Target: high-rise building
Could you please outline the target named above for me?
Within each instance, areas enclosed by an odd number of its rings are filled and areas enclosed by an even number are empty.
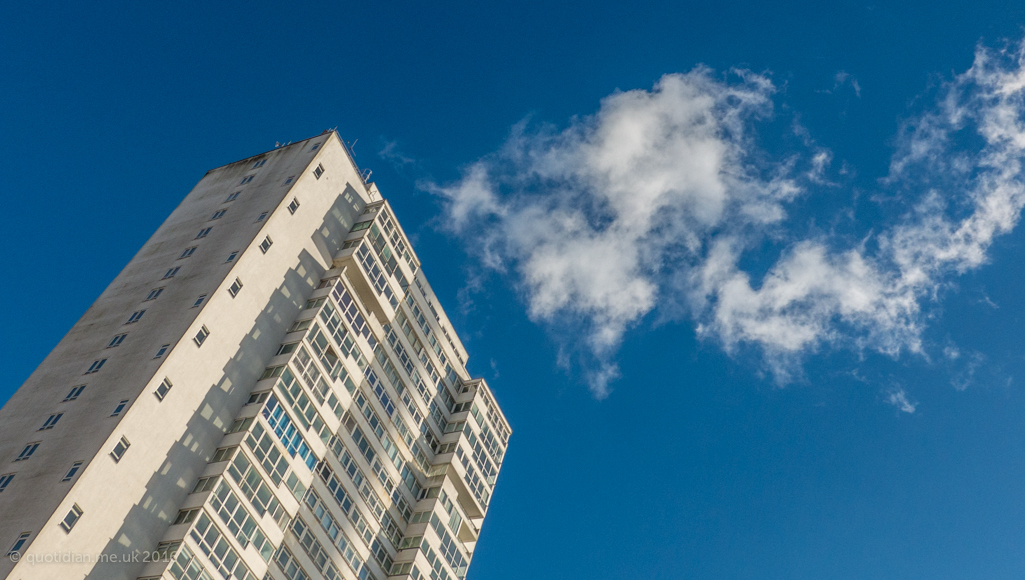
[[[209,171],[0,411],[0,551],[0,579],[307,579],[463,578],[467,573],[511,430],[484,380],[468,376],[466,352],[422,272],[419,261],[389,205],[359,171],[338,135],[332,131]]]

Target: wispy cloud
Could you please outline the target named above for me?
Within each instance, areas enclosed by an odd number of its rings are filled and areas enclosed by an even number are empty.
[[[918,403],[909,401],[908,397],[904,389],[899,387],[891,390],[887,393],[886,402],[896,407],[899,411],[911,414],[914,413],[917,407]]]
[[[531,318],[546,325],[576,329],[586,375],[595,396],[603,398],[618,373],[614,357],[627,330],[648,315],[682,305],[701,337],[733,352],[742,345],[756,346],[779,382],[790,380],[804,356],[825,346],[876,351],[891,356],[923,352],[924,309],[953,278],[985,263],[992,240],[1016,227],[1025,201],[1021,167],[1025,145],[1025,72],[1022,49],[994,50],[979,47],[972,67],[945,85],[933,109],[908,122],[900,132],[898,149],[882,187],[908,207],[889,227],[854,241],[827,233],[808,237],[787,215],[795,200],[837,186],[823,179],[833,156],[806,140],[806,149],[775,160],[755,145],[755,129],[772,116],[776,90],[769,76],[734,70],[727,80],[704,68],[664,76],[652,89],[617,92],[603,99],[597,114],[572,120],[565,129],[518,123],[503,148],[469,165],[458,182],[427,187],[443,201],[448,226],[488,269],[511,274],[522,289]],[[770,238],[786,243],[772,266],[760,276],[744,269],[744,258]]]

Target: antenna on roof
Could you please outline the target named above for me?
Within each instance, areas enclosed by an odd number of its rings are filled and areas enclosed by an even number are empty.
[[[280,147],[280,143],[276,141],[275,144],[275,148],[276,148]]]
[[[372,173],[372,169],[366,168],[368,169],[365,169],[362,176],[361,175],[362,180],[366,183]]]

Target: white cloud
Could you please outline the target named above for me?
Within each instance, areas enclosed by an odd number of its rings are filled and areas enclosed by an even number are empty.
[[[778,380],[785,381],[804,355],[826,346],[873,350],[891,356],[923,352],[924,308],[954,276],[983,265],[994,238],[1016,227],[1025,201],[1021,162],[1025,149],[1025,72],[1021,51],[993,51],[979,47],[973,66],[946,85],[935,109],[907,124],[883,186],[913,207],[888,229],[871,233],[855,244],[827,234],[802,239],[790,225],[786,209],[797,197],[837,186],[824,179],[833,155],[805,139],[807,151],[773,161],[755,145],[754,127],[772,114],[775,89],[769,77],[735,70],[731,81],[716,79],[708,69],[664,76],[652,89],[617,92],[604,98],[596,115],[575,119],[563,130],[517,124],[503,149],[469,166],[456,184],[427,186],[443,200],[447,223],[488,268],[512,273],[521,287],[533,320],[580,329],[591,388],[600,399],[619,372],[613,359],[626,331],[649,313],[684,303],[701,337],[720,343],[730,353],[743,344],[758,346]],[[767,238],[789,240],[773,266],[758,278],[742,267],[744,256]],[[971,149],[960,136],[973,131],[981,145]]]
[[[902,388],[895,388],[887,393],[887,402],[895,407],[902,412],[908,413],[910,414],[915,412],[918,404],[917,402],[910,402],[904,389]]]

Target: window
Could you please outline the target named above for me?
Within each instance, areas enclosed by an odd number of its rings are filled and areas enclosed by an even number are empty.
[[[199,296],[196,300],[193,305],[193,308],[197,307],[203,304],[207,296],[208,295],[204,294]]]
[[[206,340],[210,333],[208,329],[203,325],[194,338],[194,341],[197,346],[201,346]]]
[[[369,228],[373,221],[374,220],[366,220],[368,221],[359,222],[353,225],[350,231],[353,232],[360,231]]]
[[[75,504],[60,524],[60,525],[66,532],[70,532],[80,518],[83,514],[83,510]]]
[[[63,482],[70,481],[76,474],[80,469],[83,464],[82,460],[74,463],[73,464],[65,476],[60,480]]]
[[[165,377],[154,393],[158,400],[163,400],[169,391],[173,386],[171,382]]]
[[[111,415],[112,417],[120,415],[128,404],[129,400],[120,401]]]
[[[161,345],[156,354],[154,357],[154,359],[160,358],[166,353],[170,346],[170,344],[163,344],[165,345]]]
[[[265,220],[269,213],[270,212],[262,212],[258,217],[256,221],[259,222]]]
[[[58,414],[52,414],[45,420],[43,425],[38,429],[39,431],[52,429],[57,423],[63,415],[63,412]]]
[[[164,289],[163,287],[159,287],[161,288],[156,288],[150,291],[145,301],[154,300],[161,294]]]
[[[259,380],[263,380],[269,378],[275,378],[280,377],[283,373],[285,366],[281,364],[280,366],[268,367],[261,376]]]
[[[269,391],[262,391],[264,392],[252,393],[247,401],[246,405],[253,404],[262,403],[266,401],[269,395]],[[285,368],[283,367],[277,367],[280,368]]]
[[[199,232],[195,238],[196,239],[200,239],[205,237],[211,232],[212,228],[213,227],[208,227],[204,229],[203,229]]]
[[[229,263],[234,262],[240,252],[238,251],[234,251],[229,254],[229,255],[226,260],[226,263]]]
[[[288,354],[293,352],[297,349],[299,342],[293,342],[295,343],[282,344],[277,351],[276,355]]]
[[[101,359],[93,362],[90,366],[88,370],[83,374],[90,374],[98,372],[102,367],[105,363],[107,359]]]
[[[208,477],[203,477],[198,480],[196,485],[191,493],[200,493],[209,491],[213,489],[218,479],[218,476],[212,476]]]
[[[257,168],[261,167],[265,164],[266,160],[267,159],[262,159],[255,162],[252,168]]]
[[[230,460],[238,446],[231,446],[233,447],[218,448],[215,452],[210,462],[213,463]]]
[[[344,243],[342,249],[347,249],[351,248],[356,247],[362,242],[362,238],[356,238],[358,239],[349,240]]]
[[[10,483],[13,479],[15,475],[14,473],[0,475],[0,492],[4,491],[4,490]]]
[[[290,213],[294,214],[297,210],[299,208],[300,204],[297,199],[298,198],[293,198],[293,199],[288,206]]]
[[[318,164],[318,165],[314,170],[314,174],[315,178],[319,179],[320,176],[324,173],[324,169],[322,165],[323,164]]]
[[[273,243],[273,242],[269,236],[266,236],[262,243],[260,244],[260,248],[264,254],[267,252]]]
[[[20,461],[29,459],[33,455],[40,444],[40,442],[34,442],[26,445],[26,446],[19,455],[14,461]]]
[[[325,302],[326,298],[322,297],[320,298],[308,300],[304,307],[306,309],[316,308],[320,306]]]
[[[180,510],[176,518],[171,525],[188,524],[193,522],[201,511],[198,507],[191,509]]]
[[[296,321],[288,330],[289,333],[303,331],[309,328],[311,324],[313,319],[308,319],[304,320]]]
[[[78,398],[82,393],[87,385],[78,385],[80,386],[73,387],[67,396],[63,400],[62,402],[72,401]]]
[[[255,417],[251,417],[247,418],[241,419],[236,419],[229,428],[228,433],[233,433],[248,430],[251,426],[255,419]]]
[[[227,211],[227,209],[220,209],[222,210],[217,210],[212,216],[209,220],[215,220],[219,219],[225,215]]]
[[[239,185],[244,185],[249,183],[253,180],[254,176],[250,175],[245,177],[240,181]]]
[[[125,324],[129,324],[134,323],[141,319],[145,312],[145,310],[140,310],[142,311],[137,311],[133,313]]]
[[[315,151],[320,148],[320,143],[315,143],[311,148],[311,152]]]
[[[240,191],[236,191],[236,192],[229,194],[226,199],[224,203],[231,202],[237,199],[239,196],[241,192]]]
[[[291,184],[294,180],[295,176],[293,175],[294,176],[289,176],[285,181],[283,185],[287,185]]]
[[[179,540],[175,541],[159,542],[152,556],[151,561],[164,562],[169,562],[170,560],[175,558],[182,542]],[[141,578],[140,580],[160,580],[160,576],[156,577]]]
[[[229,288],[229,292],[233,298],[239,293],[243,286],[243,285],[239,278],[236,278],[232,285]]]
[[[168,270],[163,277],[163,279],[168,279],[173,277],[177,274],[181,267],[177,266]]]
[[[124,437],[121,437],[119,441],[115,446],[110,455],[114,458],[115,462],[119,462],[123,457],[130,446],[130,442]]]
[[[112,338],[110,342],[106,348],[113,348],[119,346],[123,341],[127,335],[126,333],[116,335],[116,336]]]
[[[21,550],[27,542],[32,532],[22,532],[19,536],[15,543],[9,551],[6,556],[9,557],[16,554],[20,554]]]

